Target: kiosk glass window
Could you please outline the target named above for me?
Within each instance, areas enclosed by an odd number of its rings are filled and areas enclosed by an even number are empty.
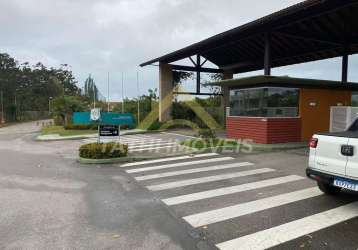
[[[298,117],[299,95],[299,90],[291,88],[278,88],[274,87],[270,88],[236,89],[230,91],[230,115],[233,116],[264,117]]]

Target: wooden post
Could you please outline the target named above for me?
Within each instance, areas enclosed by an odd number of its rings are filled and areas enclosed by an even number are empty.
[[[264,62],[264,75],[270,76],[271,74],[271,42],[270,35],[269,33],[265,35],[265,45]]]
[[[200,89],[200,79],[201,75],[200,72],[200,68],[201,64],[200,55],[197,55],[197,59],[196,64],[197,69],[196,84],[196,93],[199,94],[200,94],[201,90]]]
[[[342,83],[347,83],[348,81],[348,62],[349,58],[348,54],[344,55],[343,54],[342,61]]]

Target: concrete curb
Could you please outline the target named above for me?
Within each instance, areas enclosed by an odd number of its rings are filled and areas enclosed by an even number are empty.
[[[191,151],[193,152],[178,153],[174,154],[170,154],[163,156],[129,156],[120,158],[104,159],[89,159],[78,157],[77,161],[81,164],[88,165],[93,165],[98,164],[96,165],[113,164],[123,163],[134,162],[138,162],[151,159],[159,159],[163,158],[180,156],[193,154],[198,152],[194,151]]]
[[[39,141],[58,141],[75,140],[79,140],[95,138],[97,137],[97,134],[90,134],[71,136],[61,136],[57,134],[51,134],[49,135],[40,135],[36,137],[36,140]],[[131,135],[140,134],[155,133],[162,132],[160,131],[125,131],[122,135]]]
[[[253,153],[258,152],[266,152],[282,150],[288,150],[297,149],[308,148],[307,143],[285,143],[283,144],[250,144],[253,148]],[[238,147],[242,147],[246,145],[240,144],[242,145],[232,146],[226,146],[210,147],[201,149],[197,149],[200,153],[204,152],[209,152],[214,150],[218,151],[223,150],[230,150],[235,149]],[[196,149],[195,148],[185,145],[181,145],[188,147],[192,149]]]
[[[123,157],[119,158],[103,159],[90,159],[79,157],[77,161],[81,164],[91,165],[102,164],[113,164],[120,163],[131,162],[135,160],[135,158],[133,157]]]

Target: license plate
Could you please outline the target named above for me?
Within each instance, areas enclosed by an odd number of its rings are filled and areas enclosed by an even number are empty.
[[[337,187],[339,187],[350,190],[357,191],[358,191],[358,182],[356,182],[349,180],[337,178],[338,179],[334,179],[333,185]]]

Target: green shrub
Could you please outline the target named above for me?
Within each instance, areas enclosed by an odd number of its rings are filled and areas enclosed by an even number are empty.
[[[212,139],[216,138],[216,135],[214,130],[208,129],[201,129],[198,131],[198,135],[200,138],[207,139]]]
[[[82,145],[79,149],[79,155],[81,158],[92,159],[103,159],[118,158],[127,156],[128,152],[128,146],[129,145],[112,142],[108,143],[93,143]]]
[[[158,130],[165,124],[161,122],[158,121],[160,120],[157,120],[151,124],[147,130],[153,130],[151,131]]]
[[[126,130],[130,129],[130,126],[127,124],[124,124],[120,125],[120,127],[121,130]]]

